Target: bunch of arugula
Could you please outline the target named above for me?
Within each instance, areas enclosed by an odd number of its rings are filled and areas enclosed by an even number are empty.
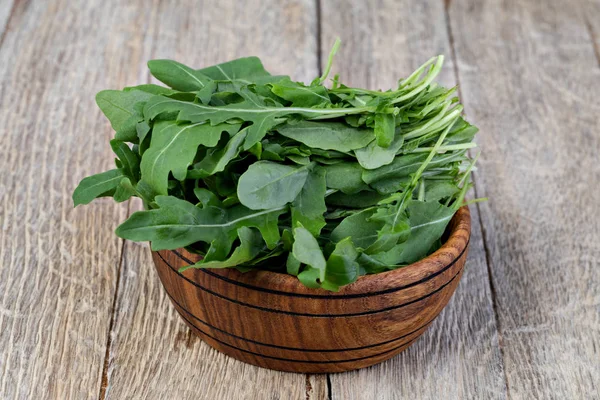
[[[86,204],[98,197],[111,196],[120,203],[135,195],[142,199],[146,210],[134,213],[115,232],[122,238],[137,241],[150,241],[154,250],[187,248],[204,256],[195,268],[235,267],[243,271],[258,268],[282,271],[297,276],[305,286],[335,291],[362,275],[394,269],[415,262],[439,248],[447,224],[464,202],[475,160],[466,155],[478,130],[461,117],[462,107],[455,96],[456,88],[447,89],[433,83],[443,64],[443,56],[431,58],[406,79],[400,80],[397,89],[383,92],[347,87],[335,76],[330,89],[324,86],[339,42],[335,44],[323,75],[307,85],[267,73],[258,57],[243,58],[198,70],[167,59],[148,62],[151,73],[170,88],[150,84],[100,92],[95,99],[117,133],[110,144],[116,155],[116,169],[84,178],[73,194],[74,205]]]

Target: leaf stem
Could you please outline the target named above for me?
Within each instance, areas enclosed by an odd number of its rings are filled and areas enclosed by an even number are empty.
[[[330,72],[335,54],[336,54],[341,44],[341,39],[337,38],[329,54],[327,64],[322,76],[318,79],[317,84],[322,85],[323,83],[327,78]]]

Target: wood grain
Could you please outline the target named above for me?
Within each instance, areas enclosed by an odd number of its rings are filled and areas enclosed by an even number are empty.
[[[598,165],[600,110],[595,89],[600,79],[600,3],[596,0],[479,2],[474,0],[386,1],[221,1],[24,1],[0,0],[0,292],[0,398],[96,398],[104,378],[101,398],[314,399],[342,399],[453,398],[598,398],[600,377],[599,238],[600,171]],[[279,373],[244,364],[216,352],[192,335],[164,294],[146,246],[128,243],[119,281],[122,242],[113,235],[114,227],[126,217],[126,207],[105,199],[73,211],[70,194],[81,177],[110,168],[112,156],[107,140],[113,134],[92,100],[96,91],[149,81],[145,63],[148,58],[171,57],[198,66],[251,54],[260,55],[268,69],[308,81],[318,74],[318,47],[323,61],[338,34],[344,42],[334,66],[346,83],[384,89],[395,85],[396,79],[439,52],[448,56],[441,81],[452,86],[456,67],[467,114],[481,129],[482,158],[476,176],[477,194],[492,200],[472,209],[473,233],[466,271],[452,301],[417,343],[401,355],[370,369],[333,375],[328,389],[325,376]],[[457,63],[453,66],[443,3],[449,4],[449,20]],[[488,250],[493,289],[489,287],[484,242]],[[480,207],[484,230],[483,242],[477,211]],[[321,3],[321,24],[317,26],[317,3]],[[491,305],[495,296],[499,327]]]
[[[452,3],[450,14],[454,35],[460,81],[466,109],[484,133],[479,138],[483,148],[480,171],[476,178],[478,195],[492,199],[480,207],[496,298],[502,346],[510,396],[514,398],[554,398],[558,399],[597,398],[600,391],[600,298],[597,290],[600,284],[600,168],[598,163],[600,108],[594,89],[600,80],[600,70],[579,3],[566,5],[563,1],[527,2],[512,1],[496,2],[465,1]]]
[[[2,45],[3,39],[5,35],[5,31],[9,22],[10,17],[12,13],[14,4],[14,0],[0,0],[0,46]]]
[[[442,392],[447,399],[484,398],[506,398],[506,393],[486,261],[477,209],[472,207],[473,227],[470,252],[462,282],[450,303],[419,341],[400,355],[378,366],[345,374],[331,375],[333,399],[386,399],[409,398],[439,398]],[[410,72],[433,55],[444,54],[447,62],[438,80],[449,87],[455,84],[455,80],[443,2],[378,1],[368,5],[364,2],[328,1],[323,3],[323,44],[329,43],[336,36],[340,36],[343,44],[333,69],[341,74],[342,82],[374,88],[386,89],[396,85],[396,80]]]
[[[0,127],[0,219],[2,226],[0,237],[0,398],[39,399],[95,398],[99,389],[121,243],[112,233],[116,222],[125,217],[125,207],[113,205],[111,201],[99,201],[85,208],[72,209],[71,192],[83,176],[109,169],[113,161],[108,139],[112,133],[94,103],[94,95],[100,89],[135,82],[135,74],[145,57],[142,53],[144,30],[129,27],[143,25],[146,13],[117,2],[92,1],[80,2],[56,1],[52,2],[17,2],[0,51],[0,117],[3,122]]]
[[[165,293],[154,269],[148,248],[139,244],[127,243],[118,299],[112,346],[110,350],[106,397],[115,399],[134,398],[160,399],[164,398],[191,399],[253,399],[276,398],[284,399],[325,398],[327,392],[325,376],[321,376],[275,372],[245,364],[217,352],[197,338],[178,316]],[[267,69],[275,73],[289,73],[297,80],[309,80],[317,75],[315,3],[308,1],[239,1],[201,2],[191,1],[163,2],[155,12],[156,39],[152,58],[173,58],[190,65],[200,67],[242,56],[255,55],[261,57]]]
[[[460,281],[468,251],[471,226],[469,210],[466,206],[458,211],[448,226],[448,238],[440,249],[428,257],[404,268],[373,275],[364,276],[335,293],[305,288],[296,277],[269,271],[256,271],[241,273],[233,269],[214,270],[190,269],[178,274],[178,269],[197,263],[201,257],[184,250],[153,252],[153,259],[158,273],[168,295],[182,317],[198,336],[217,349],[243,361],[267,368],[286,371],[319,373],[347,371],[373,365],[394,356],[408,347],[424,332],[447,304]]]
[[[600,1],[596,0],[584,0],[579,10],[582,19],[586,25],[590,36],[590,43],[593,47],[594,53],[600,68]]]

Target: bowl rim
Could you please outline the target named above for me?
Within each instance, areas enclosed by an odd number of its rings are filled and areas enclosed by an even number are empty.
[[[367,297],[394,292],[423,283],[451,269],[454,264],[465,255],[470,240],[471,228],[470,212],[468,206],[463,206],[455,213],[448,226],[450,230],[448,238],[439,249],[430,255],[405,267],[379,273],[360,276],[357,280],[351,284],[341,287],[338,292],[332,292],[321,288],[315,289],[308,288],[301,283],[296,276],[276,271],[258,270],[243,273],[233,268],[217,269],[199,269],[191,268],[179,273],[189,279],[197,280],[197,274],[205,274],[242,288],[285,296],[330,299],[336,299],[360,297]],[[165,250],[173,253],[179,258],[187,263],[192,263],[200,257],[181,248],[176,250]]]

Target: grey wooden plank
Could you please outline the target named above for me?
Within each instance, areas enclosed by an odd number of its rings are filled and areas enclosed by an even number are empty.
[[[239,362],[215,351],[191,334],[171,305],[154,270],[148,247],[140,244],[126,243],[125,258],[118,296],[116,315],[109,358],[106,397],[117,399],[133,398],[158,399],[298,399],[310,398],[321,399],[326,397],[326,381],[325,376],[284,373],[263,369]],[[214,2],[183,1],[164,3],[155,11],[157,29],[153,58],[172,58],[197,68],[241,56],[258,55],[272,73],[289,74],[299,80],[310,80],[317,75],[315,2],[309,0],[279,1],[230,1]],[[136,201],[134,209],[141,207]]]
[[[596,0],[582,0],[580,11],[583,19],[589,32],[591,39],[591,44],[593,47],[596,58],[600,66],[600,1]]]
[[[406,351],[394,358],[377,366],[344,374],[331,375],[333,399],[391,399],[410,398],[453,399],[506,398],[506,392],[485,254],[477,208],[472,206],[473,230],[467,267],[461,283],[450,303],[422,338]],[[327,45],[338,35],[342,38],[342,48],[334,65],[334,71],[340,72],[342,82],[366,87],[387,89],[396,85],[397,79],[405,76],[433,55],[442,54],[446,55],[446,66],[439,80],[446,85],[454,85],[455,81],[443,1],[418,2],[402,1],[351,2],[339,0],[323,2],[323,52],[328,51]],[[477,124],[478,118],[469,118]]]
[[[0,222],[3,230],[0,236],[0,398],[38,399],[95,398],[99,389],[117,271],[122,245],[112,232],[117,222],[125,217],[125,208],[103,200],[84,208],[72,209],[71,192],[83,176],[109,169],[113,163],[109,144],[109,127],[94,103],[94,95],[101,88],[135,83],[135,73],[143,60],[144,24],[148,17],[147,11],[134,9],[119,2],[101,1],[71,2],[49,1],[45,2],[17,2],[11,18],[11,26],[0,49],[0,117],[3,122],[0,126]]]
[[[490,201],[480,206],[496,297],[502,346],[510,396],[517,399],[542,398],[570,399],[597,398],[600,392],[600,300],[597,289],[600,284],[600,186],[600,168],[598,163],[600,108],[594,88],[600,80],[600,71],[580,4],[552,0],[543,2],[482,2],[474,1],[453,2],[450,9],[460,81],[467,109],[483,130],[479,138],[483,148],[480,171],[476,178],[479,195],[489,196]]]
[[[14,0],[0,0],[0,44],[1,46],[9,20],[10,16],[13,12]]]

